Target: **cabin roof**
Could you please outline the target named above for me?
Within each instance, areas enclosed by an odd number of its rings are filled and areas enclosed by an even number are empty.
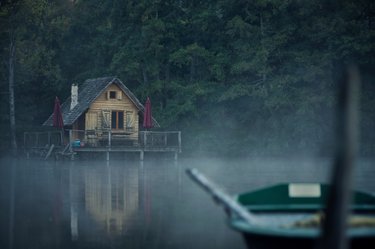
[[[103,78],[88,79],[79,87],[78,94],[78,103],[71,111],[70,109],[71,97],[69,97],[65,100],[61,106],[62,113],[63,117],[64,125],[72,125],[90,106],[94,101],[98,97],[103,93],[108,86],[112,84],[116,84],[126,95],[133,103],[140,112],[144,113],[144,107],[140,101],[136,97],[122,82],[122,81],[115,77],[101,77]],[[53,126],[53,112],[48,119],[42,124],[45,126]],[[160,127],[157,121],[152,117],[153,121],[155,127]]]

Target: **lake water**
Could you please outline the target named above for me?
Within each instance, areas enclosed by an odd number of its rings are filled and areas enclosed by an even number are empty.
[[[240,160],[234,159],[221,160],[200,158],[201,159],[182,159],[178,161],[156,159],[142,162],[136,161],[80,161],[70,162],[18,161],[2,160],[0,170],[0,248],[34,249],[49,248],[167,248],[239,248],[246,248],[241,236],[227,226],[225,212],[204,192],[185,175],[186,168],[197,168],[208,177],[225,188],[228,193],[233,194],[281,182],[325,182],[329,179],[330,161],[322,159],[281,159],[277,158]],[[355,183],[357,188],[375,193],[375,168],[372,160],[362,160],[356,168]]]

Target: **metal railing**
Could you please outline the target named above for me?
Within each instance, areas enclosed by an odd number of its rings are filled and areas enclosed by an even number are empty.
[[[73,148],[84,147],[124,147],[147,148],[173,148],[181,151],[181,131],[166,131],[162,132],[150,131],[139,131],[139,135],[134,138],[134,134],[125,132],[116,132],[108,130],[69,130],[69,139],[70,143]]]
[[[145,148],[177,148],[181,153],[181,131],[167,131],[163,132],[151,131],[140,131],[140,137],[139,135],[140,141],[140,145]]]
[[[133,133],[125,132],[114,132],[110,130],[101,130],[69,130],[69,141],[73,148],[84,147],[133,147],[138,146],[138,137],[131,134]]]
[[[86,147],[84,148],[95,147],[105,147],[109,148],[116,147],[128,147],[144,149],[173,149],[181,152],[181,131],[165,131],[161,132],[157,131],[139,131],[139,135],[135,137],[133,133],[121,132],[115,132],[108,130],[65,130],[65,139],[64,136],[63,131],[28,132],[24,132],[24,145],[25,149],[38,148],[46,148],[51,146],[52,144],[56,147],[63,147],[65,143],[69,145],[69,151],[72,152],[75,148]]]
[[[24,148],[28,149],[29,148],[42,148],[49,147],[53,144],[58,147],[64,145],[63,131],[43,131],[41,132],[24,132]]]

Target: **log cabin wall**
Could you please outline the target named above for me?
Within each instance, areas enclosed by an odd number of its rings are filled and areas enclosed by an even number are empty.
[[[129,139],[138,140],[139,125],[138,118],[138,109],[122,90],[115,84],[110,84],[105,90],[90,106],[85,115],[85,130],[101,130],[103,131],[111,129],[112,133],[128,134]]]

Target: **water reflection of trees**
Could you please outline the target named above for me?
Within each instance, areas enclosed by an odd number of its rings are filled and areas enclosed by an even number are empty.
[[[138,170],[137,168],[125,168],[108,166],[100,169],[86,169],[83,176],[84,182],[84,201],[86,210],[95,221],[96,222],[105,228],[106,232],[110,235],[120,234],[125,230],[137,211],[139,195]]]

